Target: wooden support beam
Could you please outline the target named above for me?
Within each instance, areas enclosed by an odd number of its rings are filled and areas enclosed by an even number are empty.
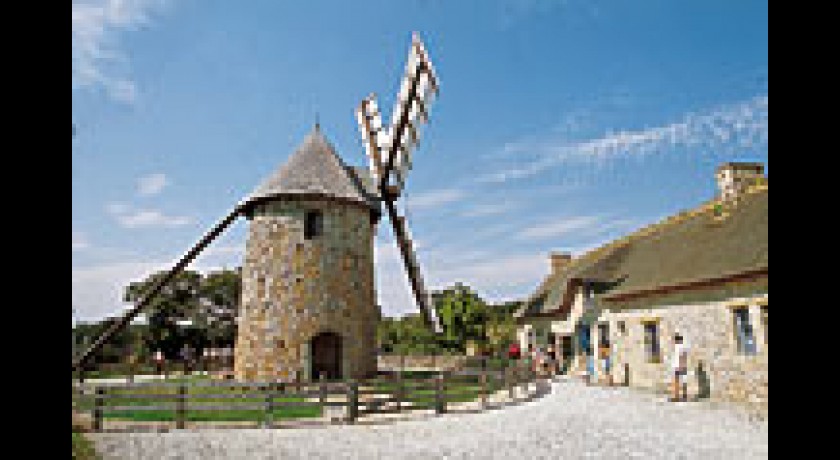
[[[72,365],[73,370],[80,368],[98,350],[117,333],[126,327],[142,310],[146,308],[161,290],[179,273],[191,262],[237,218],[242,212],[242,208],[238,206],[231,212],[200,239],[198,243],[191,248],[154,286],[147,291],[143,298],[118,321],[105,331]]]

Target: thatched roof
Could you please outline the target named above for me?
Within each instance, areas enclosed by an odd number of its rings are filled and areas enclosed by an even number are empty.
[[[571,291],[576,285],[585,283],[597,286],[598,298],[604,299],[705,280],[715,279],[768,267],[769,258],[768,219],[768,187],[762,186],[749,190],[733,205],[715,199],[690,211],[681,213],[598,248],[573,260],[558,273],[550,274],[516,314],[518,318],[565,314],[570,307]]]

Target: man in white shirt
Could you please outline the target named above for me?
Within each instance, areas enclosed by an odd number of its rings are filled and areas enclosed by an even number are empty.
[[[671,401],[687,401],[687,386],[686,377],[687,373],[688,347],[683,341],[683,338],[678,332],[673,339],[675,343],[672,358],[673,384],[672,386],[673,394]]]

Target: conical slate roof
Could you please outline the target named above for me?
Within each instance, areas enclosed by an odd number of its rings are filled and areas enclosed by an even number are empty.
[[[373,184],[363,169],[349,167],[340,158],[333,147],[316,125],[285,163],[241,202],[239,206],[244,206],[268,199],[275,198],[324,198],[347,202],[353,202],[366,205],[378,211],[379,207]]]

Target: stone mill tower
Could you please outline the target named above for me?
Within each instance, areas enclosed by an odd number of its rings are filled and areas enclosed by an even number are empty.
[[[380,315],[375,296],[373,254],[375,226],[380,216],[379,202],[365,169],[348,167],[340,158],[316,125],[282,167],[264,181],[242,204],[249,221],[249,230],[242,273],[242,297],[235,354],[235,377],[239,380],[273,380],[318,379],[322,374],[327,378],[360,378],[376,372],[375,332]]]

